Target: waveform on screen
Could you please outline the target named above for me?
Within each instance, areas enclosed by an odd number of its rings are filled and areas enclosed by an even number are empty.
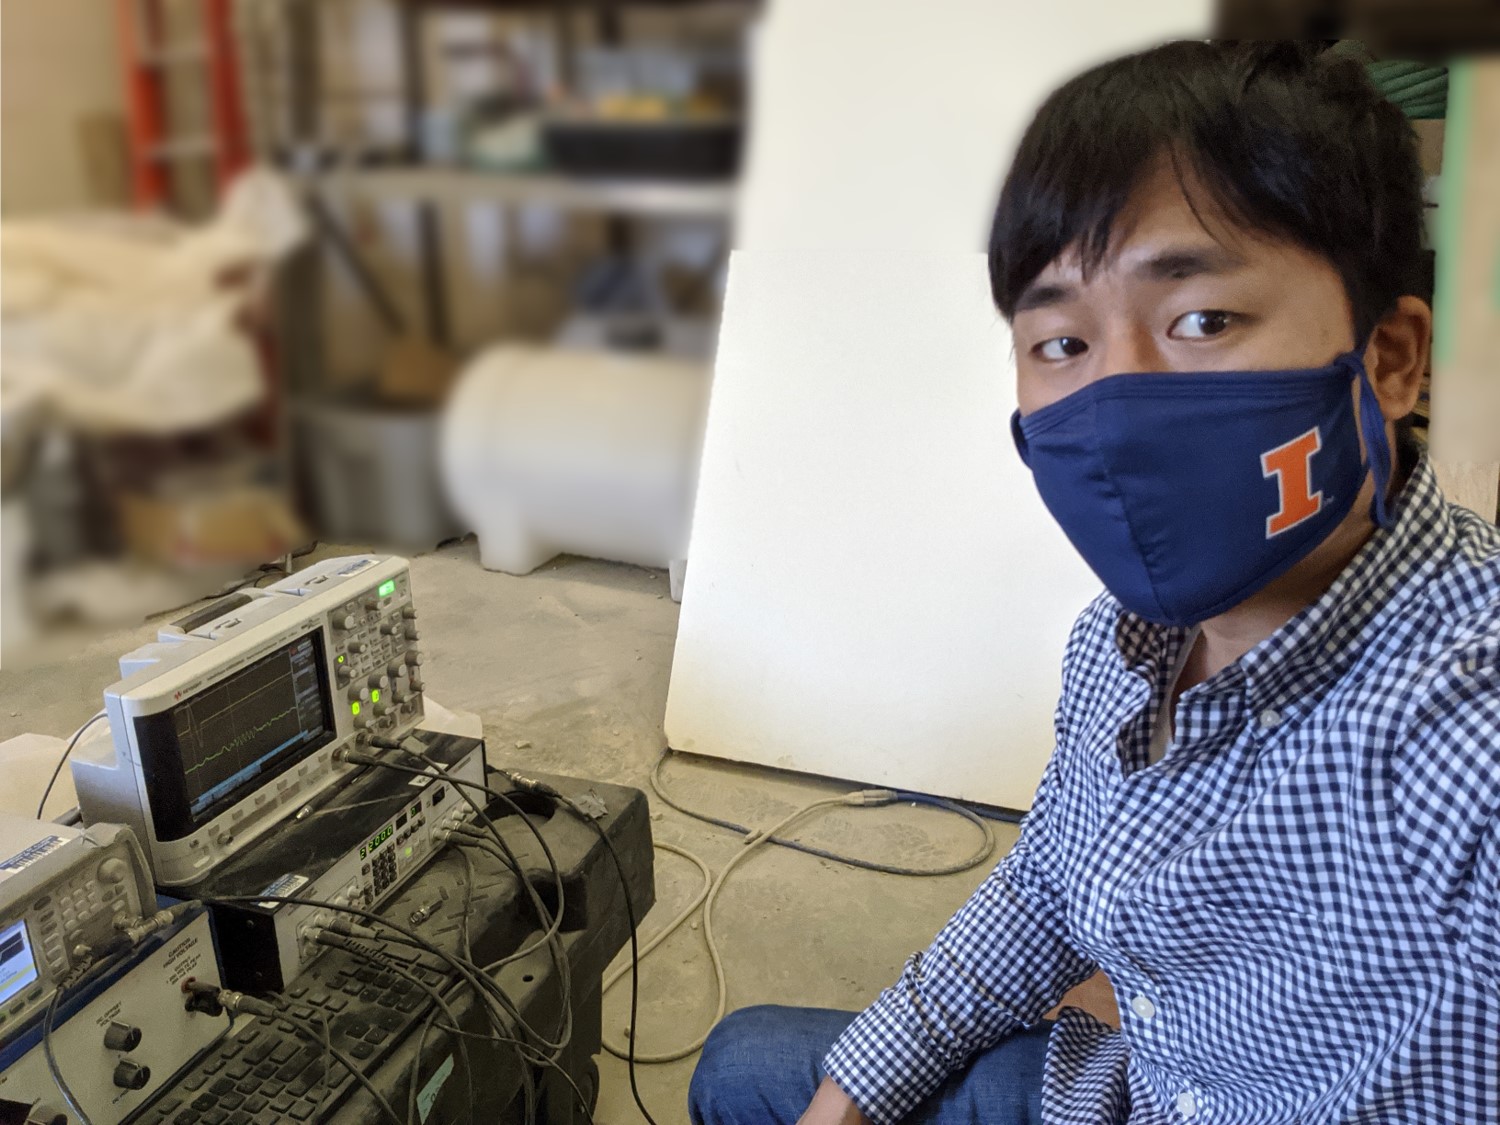
[[[201,759],[183,772],[191,774],[216,760],[254,740],[257,736],[297,710],[296,703],[254,727],[242,732],[215,752]]]

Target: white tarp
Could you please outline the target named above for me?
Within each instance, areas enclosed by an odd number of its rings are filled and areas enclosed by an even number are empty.
[[[213,223],[198,229],[175,228],[154,219],[135,222],[27,221],[0,225],[0,330],[0,410],[42,410],[65,424],[92,431],[161,434],[212,425],[254,405],[264,393],[258,358],[237,320],[245,305],[247,286],[305,238],[305,228],[291,187],[274,172],[253,170],[235,181]]]

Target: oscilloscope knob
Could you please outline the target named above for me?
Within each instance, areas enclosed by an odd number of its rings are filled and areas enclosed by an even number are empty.
[[[383,716],[390,710],[386,702],[383,700],[373,705],[373,710],[376,716]]]
[[[133,1051],[140,1044],[142,1037],[141,1028],[114,1021],[109,1024],[105,1031],[104,1042],[106,1050],[125,1052]]]
[[[349,641],[346,647],[348,652],[356,654],[362,652],[365,646],[361,641]]]
[[[129,1060],[121,1060],[114,1069],[113,1076],[113,1084],[117,1087],[128,1090],[140,1090],[150,1083],[150,1068]]]
[[[356,623],[356,619],[354,615],[341,613],[334,616],[332,620],[333,627],[337,630],[349,630],[354,628]]]
[[[351,686],[348,691],[348,698],[352,701],[367,702],[370,698],[370,690],[362,686]]]
[[[111,857],[100,864],[97,870],[97,876],[100,882],[116,885],[124,882],[129,875],[129,867],[123,860],[117,857]]]
[[[369,724],[369,719],[362,713],[353,717],[353,725],[358,730],[364,730]]]
[[[375,674],[368,677],[367,683],[371,689],[382,690],[389,688],[391,683],[390,678],[384,674]]]
[[[404,631],[406,639],[415,640],[419,638],[419,631],[416,625],[407,625]]]
[[[402,608],[401,615],[404,619],[410,620],[416,618],[417,612],[414,606],[408,605]]]

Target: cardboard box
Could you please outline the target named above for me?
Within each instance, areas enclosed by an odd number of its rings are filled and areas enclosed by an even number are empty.
[[[137,556],[173,567],[185,569],[229,563],[255,564],[271,560],[308,541],[307,533],[295,516],[285,496],[265,485],[241,484],[223,488],[163,496],[143,493],[124,493],[121,498],[121,524],[128,549]]]
[[[418,406],[436,406],[445,401],[458,367],[457,359],[450,353],[429,343],[420,337],[406,336],[391,342],[382,360],[378,389],[382,400],[396,404]]]

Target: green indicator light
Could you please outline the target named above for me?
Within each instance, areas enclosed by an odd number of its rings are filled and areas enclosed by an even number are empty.
[[[356,716],[360,714],[361,708],[360,702],[356,701],[351,704],[351,713]]]
[[[371,691],[371,701],[378,703],[380,700],[380,690],[376,689]]]
[[[396,586],[395,580],[389,580],[378,587],[378,596],[383,598],[391,596],[395,592]]]
[[[339,654],[336,659],[337,664],[344,664],[346,661],[346,656],[343,654]]]

